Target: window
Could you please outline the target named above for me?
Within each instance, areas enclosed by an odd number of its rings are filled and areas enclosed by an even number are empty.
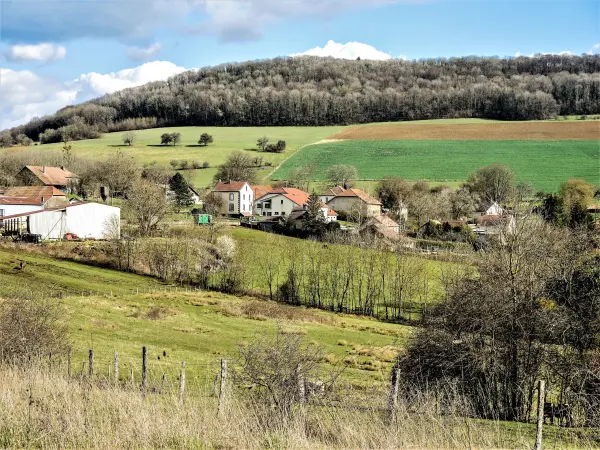
[[[246,200],[246,196],[244,193],[242,197],[243,197],[243,200]]]
[[[271,216],[273,214],[271,212],[267,212],[266,214],[267,216]]]
[[[235,210],[235,205],[232,203],[230,203],[229,206],[229,211],[232,212]]]
[[[282,206],[284,204],[284,200],[282,198],[281,203]]]
[[[279,212],[274,212],[275,217],[276,216],[279,215]]]
[[[0,217],[4,216],[5,215],[5,211],[4,209],[0,209]]]
[[[281,215],[284,216],[287,214],[284,212],[282,212]]]
[[[234,195],[235,194],[231,193],[229,195],[229,200],[232,201],[234,200]]]
[[[266,216],[266,212],[262,212],[262,216]]]
[[[262,209],[262,203],[257,203],[256,208],[258,209]]]

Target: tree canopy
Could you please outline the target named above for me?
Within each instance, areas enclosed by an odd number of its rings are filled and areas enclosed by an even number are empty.
[[[286,58],[230,64],[184,72],[169,79],[113,93],[80,105],[64,108],[53,115],[33,119],[27,124],[11,129],[12,138],[22,133],[37,141],[43,132],[45,142],[60,142],[63,132],[70,132],[72,139],[91,138],[103,132],[166,126],[202,125],[213,126],[313,126],[442,118],[471,117],[508,120],[545,119],[568,114],[597,114],[600,110],[600,56],[539,55],[534,57],[503,58],[485,57],[441,58],[414,61],[390,60],[386,61],[348,60],[312,57]]]

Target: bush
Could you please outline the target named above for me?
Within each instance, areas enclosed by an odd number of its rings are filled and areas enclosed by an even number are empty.
[[[0,304],[0,357],[2,361],[18,364],[24,364],[36,358],[64,353],[67,346],[67,339],[66,328],[62,320],[64,313],[63,308],[55,301],[30,298],[26,299],[20,299],[9,299]]]
[[[202,164],[202,168],[204,168],[205,169],[210,167],[210,163],[208,161],[204,161]]]
[[[192,164],[192,168],[196,170],[201,168],[202,167],[200,163],[197,161],[193,161]]]

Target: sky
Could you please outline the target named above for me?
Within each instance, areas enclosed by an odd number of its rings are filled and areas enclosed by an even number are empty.
[[[600,0],[0,0],[0,130],[24,123],[34,117],[52,113],[62,107],[122,89],[164,79],[186,70],[225,63],[306,54],[356,59],[415,59],[474,55],[485,56],[526,56],[538,53],[600,54]]]

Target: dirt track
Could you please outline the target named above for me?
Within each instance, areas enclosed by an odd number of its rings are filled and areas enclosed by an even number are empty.
[[[580,122],[530,122],[467,124],[400,124],[356,126],[348,128],[330,137],[329,139],[346,140],[600,140],[600,121],[582,121]]]

